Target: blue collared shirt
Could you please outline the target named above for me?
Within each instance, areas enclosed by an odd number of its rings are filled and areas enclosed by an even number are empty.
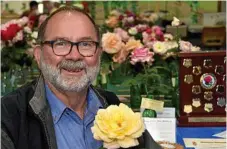
[[[97,113],[98,109],[103,107],[98,98],[94,92],[91,88],[89,88],[87,98],[87,107],[85,113],[84,118],[82,119],[78,116],[76,112],[75,112],[69,108],[54,95],[47,85],[45,87],[46,89],[46,93],[48,102],[49,102],[54,123],[56,138],[58,149],[97,149],[101,147],[103,142],[95,140],[91,131],[91,128],[93,125],[94,120]]]

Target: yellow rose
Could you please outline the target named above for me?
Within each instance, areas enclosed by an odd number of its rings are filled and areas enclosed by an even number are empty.
[[[117,26],[119,22],[118,17],[116,16],[112,16],[107,19],[109,20],[105,20],[107,21],[104,23],[106,23],[108,27],[114,28],[117,27]]]
[[[94,138],[97,140],[102,140],[104,143],[104,147],[107,148],[119,148],[121,147],[126,148],[138,145],[138,142],[137,138],[141,136],[144,131],[144,124],[140,113],[135,113],[127,106],[121,103],[119,106],[113,105],[110,106],[106,109],[100,109],[97,114],[95,118],[94,126],[91,129],[93,133]]]
[[[114,54],[120,51],[120,50],[122,46],[122,41],[120,36],[114,33],[113,33],[107,32],[109,33],[105,33],[102,38],[102,46],[104,51],[110,54]]]
[[[143,46],[144,45],[142,45],[140,40],[130,39],[128,39],[130,40],[126,43],[125,48],[126,51],[130,51]]]

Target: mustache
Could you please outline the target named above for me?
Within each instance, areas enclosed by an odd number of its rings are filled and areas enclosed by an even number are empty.
[[[73,70],[78,69],[82,69],[86,68],[86,63],[80,60],[79,61],[69,60],[62,60],[58,66],[59,69]]]

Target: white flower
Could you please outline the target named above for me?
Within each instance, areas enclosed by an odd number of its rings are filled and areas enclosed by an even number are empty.
[[[193,52],[202,50],[199,48],[201,47],[194,46],[192,46],[191,51]]]
[[[173,16],[173,20],[171,24],[173,26],[179,26],[180,24],[180,20],[178,18],[174,17]]]
[[[156,54],[157,53],[161,55],[165,54],[167,50],[166,45],[166,44],[167,43],[158,41],[154,43],[153,46],[153,50]]]
[[[136,27],[133,27],[128,30],[129,34],[134,35],[136,35],[138,32]]]
[[[166,46],[167,51],[168,50],[176,48],[178,48],[178,45],[176,41],[166,41],[168,42],[164,42]]]
[[[30,29],[27,25],[25,28],[24,26],[24,31],[27,33],[32,33],[31,27]]]
[[[38,36],[38,33],[39,32],[35,31],[31,34],[31,37],[35,38],[36,40]]]
[[[165,41],[169,41],[173,40],[173,35],[171,34],[168,33],[164,34],[164,37]]]

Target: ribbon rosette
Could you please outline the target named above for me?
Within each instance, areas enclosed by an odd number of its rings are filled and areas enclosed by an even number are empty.
[[[143,121],[140,113],[134,113],[128,106],[121,103],[119,106],[113,105],[110,106],[106,109],[100,109],[97,113],[95,120],[94,125],[91,129],[93,133],[94,138],[97,140],[101,140],[104,142],[103,145],[104,148],[112,149],[121,148],[119,147],[126,148],[138,145],[139,143],[137,139],[141,136],[145,129]]]

